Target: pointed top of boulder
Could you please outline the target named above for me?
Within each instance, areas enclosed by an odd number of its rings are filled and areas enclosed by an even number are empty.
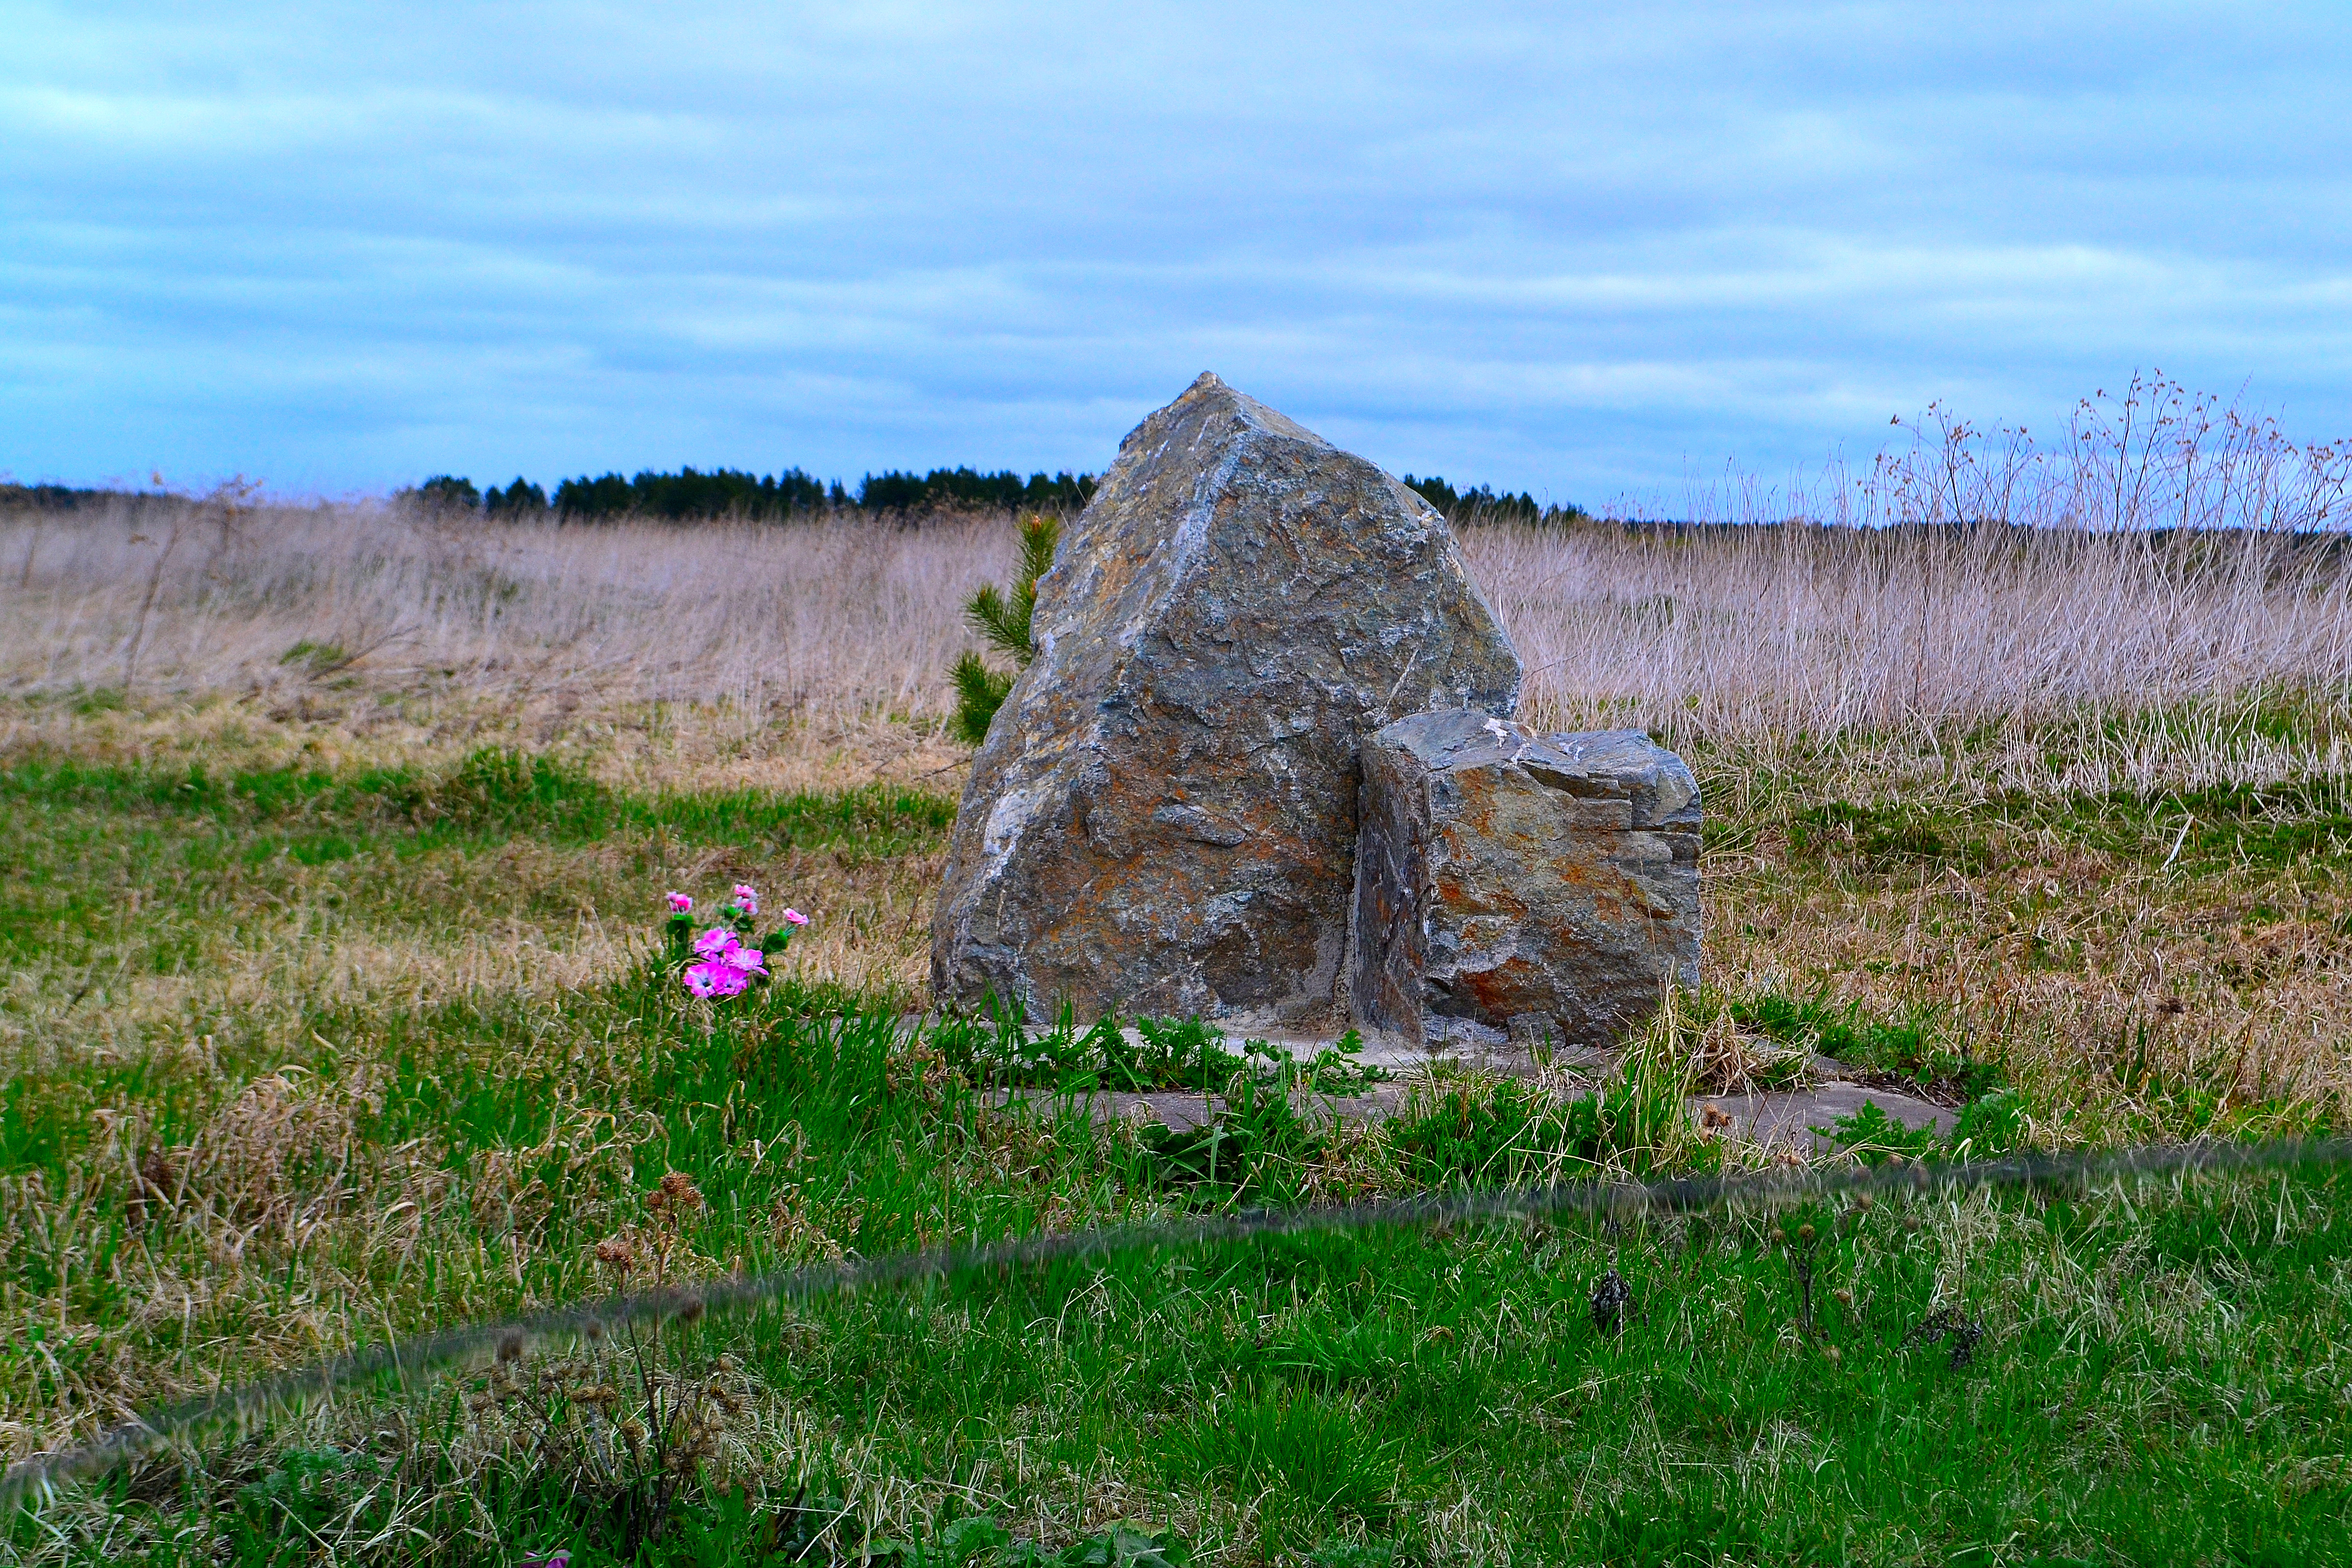
[[[1270,406],[1235,389],[1213,372],[1204,371],[1176,398],[1141,422],[1121,443],[1122,455],[1137,442],[1172,425],[1223,415],[1232,419],[1237,427],[1252,428],[1336,451],[1328,441]]]

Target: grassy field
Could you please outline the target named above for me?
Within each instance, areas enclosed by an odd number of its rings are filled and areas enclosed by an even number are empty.
[[[398,1335],[633,1286],[1233,1205],[1753,1163],[1692,1128],[1678,1107],[1809,1046],[1966,1107],[1979,1150],[2345,1131],[2352,1120],[2350,615],[2334,561],[2268,546],[2256,576],[2071,541],[2017,563],[1980,539],[1472,536],[1467,547],[1528,658],[1538,721],[1630,717],[1683,747],[1706,791],[1707,984],[1600,1084],[1424,1078],[1380,1126],[1318,1122],[1271,1071],[1209,1136],[1094,1124],[1052,1095],[1008,1106],[993,1085],[1076,1086],[1114,1069],[1081,1040],[1009,1046],[985,1028],[906,1038],[962,752],[941,740],[958,597],[1005,560],[1002,521],[887,537],[860,552],[824,531],[408,533],[394,516],[192,512],[174,552],[137,516],[5,524],[9,696],[1,716],[0,1441],[12,1459],[89,1436],[139,1407]],[[2352,1211],[2336,1172],[2315,1169],[1636,1219],[1517,1221],[1136,1253],[548,1346],[406,1388],[367,1386],[182,1445],[15,1516],[0,1552],[21,1562],[510,1563],[567,1546],[574,1563],[643,1562],[2333,1562],[2351,1557]],[[658,956],[665,892],[718,900],[737,881],[813,916],[768,988],[719,1005],[688,998]],[[1182,1037],[1131,1072],[1194,1086],[1247,1068]],[[2103,613],[2133,662],[2067,664]],[[1908,582],[1979,608],[1921,619]],[[1755,634],[1769,612],[1809,626],[1807,647]]]

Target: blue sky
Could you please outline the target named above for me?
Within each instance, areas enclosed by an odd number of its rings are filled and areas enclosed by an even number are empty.
[[[1969,416],[2053,427],[2078,397],[2148,367],[2276,413],[2303,439],[2352,433],[2352,6],[1725,5],[126,5],[0,3],[0,466],[23,480],[256,478],[289,493],[373,491],[447,469],[486,480],[689,464],[841,474],[939,464],[1099,468],[1124,431],[1205,367],[1385,466],[1592,502],[1738,462],[1762,472],[1876,448],[1890,420],[1941,397]]]

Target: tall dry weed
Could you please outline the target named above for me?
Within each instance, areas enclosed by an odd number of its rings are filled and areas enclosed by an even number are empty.
[[[1507,527],[1471,533],[1466,551],[1528,664],[1528,716],[1541,727],[1638,726],[1673,738],[1773,746],[1830,742],[1871,732],[1962,729],[2205,706],[2247,693],[2352,689],[2352,584],[2337,553],[2278,535],[2216,537],[2206,549],[2120,532],[2029,532],[1989,525],[1941,530],[1872,531],[1797,525],[1737,531],[1596,525],[1568,531]]]
[[[1777,752],[1907,732],[1933,751],[1955,731],[2000,731],[2011,744],[2002,770],[2025,787],[2100,789],[2152,782],[2238,783],[2345,767],[2340,743],[2285,743],[2246,721],[2250,698],[2341,710],[2352,692],[2352,589],[2343,549],[2352,447],[2295,445],[2272,422],[2159,378],[2135,378],[2119,395],[2085,399],[2053,441],[2039,442],[2024,427],[1977,427],[1938,405],[1864,466],[1836,465],[1776,488],[1734,470],[1671,500],[1630,500],[1612,510],[1639,526],[1480,529],[1466,539],[1472,560],[1528,661],[1529,717],[1545,725],[1633,724],[1689,742]],[[2053,760],[2052,722],[2072,727],[2072,755]],[[2117,727],[2116,718],[2153,713],[2166,722]]]
[[[189,550],[181,508],[124,505],[64,519],[22,516],[0,521],[0,549],[17,561],[0,642],[0,679],[17,691],[118,689],[130,668],[142,686],[178,694],[282,694],[338,679],[375,686],[428,685],[495,700],[564,694],[629,701],[730,704],[766,716],[935,718],[945,710],[944,670],[965,644],[958,604],[1012,555],[1009,530],[991,520],[935,520],[918,529],[875,522],[709,525],[490,523],[374,503],[246,509],[216,549]],[[216,503],[184,503],[200,517]]]

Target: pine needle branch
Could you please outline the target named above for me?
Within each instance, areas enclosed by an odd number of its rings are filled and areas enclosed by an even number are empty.
[[[1018,668],[1026,668],[1038,651],[1032,634],[1038,579],[1050,571],[1061,531],[1058,518],[1037,512],[1019,520],[1021,563],[1010,594],[992,584],[982,585],[964,605],[965,620],[992,648],[1013,659]],[[1001,707],[1016,677],[991,670],[977,653],[965,652],[950,671],[959,697],[954,723],[956,732],[971,745],[982,743],[995,711]]]

